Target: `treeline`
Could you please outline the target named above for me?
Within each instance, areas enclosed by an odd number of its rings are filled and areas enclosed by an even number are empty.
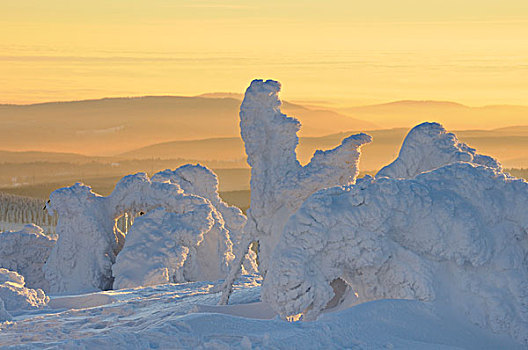
[[[518,178],[522,178],[528,181],[528,168],[512,168],[508,169],[505,169],[505,172],[507,172],[511,174],[513,176]]]
[[[45,201],[43,200],[32,198],[13,195],[12,194],[0,193],[0,231],[15,229],[24,224],[33,223],[43,228],[46,233],[54,233],[57,222],[57,217],[48,215],[48,211],[44,209]]]

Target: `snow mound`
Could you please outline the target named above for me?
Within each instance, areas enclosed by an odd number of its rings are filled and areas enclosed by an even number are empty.
[[[49,256],[52,248],[58,239],[54,236],[45,235],[42,228],[33,224],[29,224],[19,231],[12,231],[0,232],[0,267],[13,271],[15,271],[24,276],[27,287],[32,288],[40,288],[44,290],[49,290],[49,284],[45,278],[42,268]]]
[[[526,259],[528,252],[528,216],[526,210],[528,199],[528,182],[512,178],[496,169],[468,163],[455,163],[418,175],[414,179],[364,178],[351,185],[326,189],[311,196],[289,220],[277,249],[262,291],[262,296],[282,317],[304,313],[305,319],[313,319],[336,297],[346,298],[346,293],[336,296],[333,289],[340,278],[349,286],[348,301],[353,304],[376,299],[412,299],[445,302],[446,306],[464,313],[472,322],[495,332],[506,333],[528,344],[528,265]]]
[[[259,241],[259,270],[265,275],[270,262],[271,255],[278,241],[287,220],[299,207],[307,197],[318,190],[331,186],[353,183],[358,173],[358,163],[361,146],[370,142],[372,138],[365,134],[353,135],[343,140],[340,146],[328,151],[316,151],[309,164],[302,166],[297,159],[296,150],[298,143],[297,133],[302,125],[297,119],[285,115],[280,111],[281,102],[278,96],[281,86],[279,82],[271,80],[253,80],[247,90],[240,108],[240,119],[241,135],[244,140],[248,163],[251,167],[251,201],[245,233]]]
[[[49,299],[41,289],[30,289],[25,287],[24,277],[13,271],[2,268],[0,268],[0,318],[9,319],[9,315],[6,311],[10,311],[34,309],[41,308],[47,305]]]
[[[50,291],[55,293],[106,290],[112,287],[113,280],[111,268],[124,243],[124,234],[116,227],[116,220],[127,212],[132,216],[159,207],[169,208],[175,212],[186,212],[190,207],[201,206],[207,211],[212,210],[206,200],[200,197],[183,194],[183,190],[177,185],[166,182],[151,182],[144,172],[127,176],[120,180],[111,194],[106,197],[95,194],[89,186],[78,183],[71,187],[59,189],[52,193],[47,207],[52,215],[55,211],[59,216],[56,230],[59,236],[57,243],[53,248],[48,260],[44,266],[45,275],[50,284]]]
[[[476,153],[476,150],[461,142],[457,138],[453,133],[448,133],[440,123],[426,123],[415,126],[407,135],[402,145],[399,155],[395,161],[381,169],[375,177],[406,178],[411,178],[423,172],[435,169],[445,165],[460,161],[483,165],[499,170],[503,170],[499,162],[491,157]]]

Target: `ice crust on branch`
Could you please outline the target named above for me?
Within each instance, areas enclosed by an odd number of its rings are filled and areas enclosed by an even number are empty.
[[[307,320],[315,318],[334,296],[330,283],[339,278],[345,281],[357,296],[357,302],[379,299],[403,298],[430,301],[439,300],[450,301],[449,306],[466,314],[472,322],[497,332],[506,333],[523,342],[528,343],[528,238],[528,215],[525,207],[528,202],[528,182],[512,178],[496,169],[468,163],[455,163],[419,175],[412,179],[373,178],[368,176],[351,185],[322,190],[310,197],[289,221],[276,251],[262,291],[262,296],[282,317],[304,313]]]
[[[281,86],[279,82],[271,80],[253,80],[246,92],[240,110],[240,119],[241,135],[244,140],[248,163],[251,167],[251,204],[248,213],[248,220],[244,230],[254,239],[259,241],[259,269],[264,275],[269,265],[269,260],[283,230],[284,225],[291,214],[296,211],[307,197],[318,190],[331,186],[353,183],[358,173],[358,163],[361,146],[371,142],[371,137],[365,134],[353,135],[343,140],[340,146],[328,151],[317,151],[307,166],[301,166],[295,152],[298,142],[297,134],[302,124],[296,119],[285,115],[280,111],[281,102],[278,96]]]
[[[152,182],[145,173],[126,176],[120,180],[113,192],[106,197],[95,194],[90,187],[79,183],[71,187],[59,189],[52,193],[47,207],[51,214],[57,213],[59,217],[56,230],[59,237],[44,267],[45,275],[50,284],[50,291],[54,293],[106,290],[111,288],[113,280],[111,269],[117,255],[124,243],[124,234],[116,228],[116,220],[125,213],[134,214],[159,207],[167,208],[176,213],[183,213],[195,210],[201,212],[204,217],[208,216],[213,209],[210,203],[202,197],[184,194],[182,189],[177,185],[166,182]]]
[[[45,295],[42,289],[34,289],[26,288],[25,285],[24,277],[16,272],[4,268],[0,268],[0,322],[2,319],[6,320],[10,319],[10,315],[7,311],[38,309],[46,306],[49,301],[49,297]]]
[[[49,236],[44,234],[42,228],[33,224],[29,224],[19,231],[12,231],[0,232],[0,267],[16,272],[23,276],[27,287],[32,288],[40,288],[46,291],[49,289],[49,284],[45,278],[42,268],[49,256],[51,251],[57,240],[56,236]]]
[[[438,168],[445,165],[460,161],[483,165],[502,171],[502,166],[498,161],[491,157],[479,154],[472,148],[458,140],[455,134],[447,132],[441,124],[425,122],[414,127],[407,135],[403,143],[398,157],[390,164],[381,169],[376,175],[376,177],[404,178],[412,178],[420,173]]]

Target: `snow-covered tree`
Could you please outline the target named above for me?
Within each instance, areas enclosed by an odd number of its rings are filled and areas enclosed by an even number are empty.
[[[322,190],[312,195],[290,219],[274,255],[261,295],[282,317],[304,313],[305,319],[314,319],[336,296],[334,285],[337,280],[345,281],[350,291],[336,297],[346,297],[350,304],[376,299],[398,298],[445,302],[450,300],[452,309],[466,314],[472,322],[497,332],[507,333],[528,344],[528,262],[528,216],[526,210],[528,199],[528,183],[523,180],[515,179],[497,169],[475,164],[457,162],[418,175],[411,179],[371,178],[359,179],[356,184]]]
[[[240,110],[240,119],[241,135],[244,140],[248,163],[251,167],[251,199],[247,222],[244,228],[244,243],[240,246],[247,250],[250,241],[259,241],[259,271],[265,276],[269,265],[272,253],[277,244],[286,222],[308,196],[320,189],[332,186],[353,183],[358,173],[358,163],[361,146],[370,142],[372,138],[365,134],[352,135],[344,139],[338,147],[325,151],[316,151],[308,165],[302,166],[295,155],[298,142],[297,134],[302,124],[296,119],[285,115],[280,111],[281,102],[278,96],[281,86],[279,82],[271,80],[254,80],[246,91]],[[238,271],[233,269],[227,279],[222,303],[226,303],[229,297],[231,285]]]

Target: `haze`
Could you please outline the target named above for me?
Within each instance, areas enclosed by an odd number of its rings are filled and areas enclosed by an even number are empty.
[[[275,78],[284,84],[283,98],[292,101],[347,107],[400,100],[447,100],[474,106],[501,104],[527,104],[528,88],[528,45],[528,4],[525,0],[487,1],[395,1],[385,0],[373,2],[336,0],[324,1],[205,1],[106,1],[76,2],[60,0],[1,1],[0,61],[0,103],[27,103],[121,96],[168,95],[190,96],[212,91],[241,92],[254,77]]]

